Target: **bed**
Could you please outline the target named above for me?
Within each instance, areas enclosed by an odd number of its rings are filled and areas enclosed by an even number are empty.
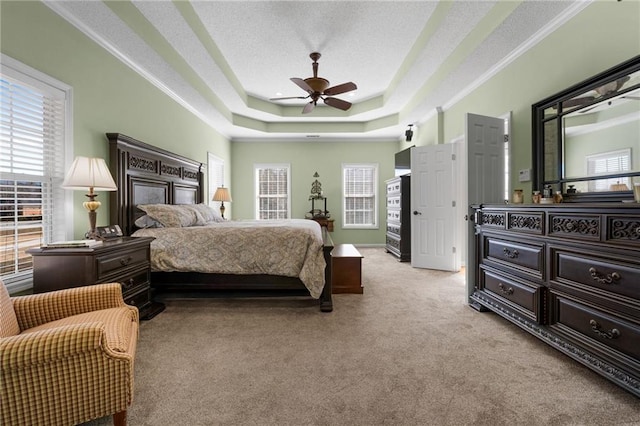
[[[204,209],[203,171],[200,163],[118,133],[106,133],[110,146],[110,164],[118,189],[110,194],[110,224],[119,224],[126,236],[152,236],[157,238],[151,245],[152,270],[151,275],[152,293],[156,299],[171,297],[209,297],[223,295],[297,296],[302,295],[318,299],[321,312],[333,311],[331,291],[331,252],[333,245],[327,229],[310,220],[296,219],[285,221],[236,221],[216,222],[206,221],[197,225],[172,228],[141,228],[136,225],[148,218],[148,205],[161,210],[163,205],[169,205],[168,210],[191,206],[194,210]],[[291,262],[272,262],[266,267],[252,265],[261,254],[257,251],[263,244],[240,248],[236,242],[257,238],[275,245],[270,251],[276,259],[296,257],[301,270],[295,274],[283,264]],[[193,258],[194,253],[206,253],[196,265],[176,266],[177,259],[172,259],[166,248],[180,246],[185,258]],[[213,260],[223,256],[222,268],[209,265],[206,259]],[[217,241],[216,247],[203,247],[206,241]],[[300,257],[300,250],[308,250],[309,256]],[[300,240],[306,239],[307,249],[302,248]],[[206,212],[194,220],[199,221]],[[202,234],[215,233],[215,237]],[[315,247],[314,237],[319,241]]]

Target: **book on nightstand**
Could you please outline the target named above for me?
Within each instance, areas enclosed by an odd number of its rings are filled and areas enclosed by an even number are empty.
[[[69,240],[67,241],[58,241],[43,245],[42,248],[75,248],[92,247],[100,245],[104,242],[100,240]]]

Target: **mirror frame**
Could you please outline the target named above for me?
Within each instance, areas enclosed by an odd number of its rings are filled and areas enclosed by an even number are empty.
[[[578,109],[569,107],[566,112],[562,110],[562,103],[625,76],[640,70],[640,54],[605,71],[542,100],[532,105],[532,142],[533,154],[532,175],[533,190],[542,191],[545,185],[551,185],[553,192],[560,190],[563,194],[563,201],[568,202],[619,202],[623,200],[633,200],[633,187],[628,191],[587,192],[567,194],[564,188],[565,184],[580,181],[596,180],[602,178],[579,177],[567,178],[563,176],[564,163],[563,152],[562,118]],[[545,142],[544,128],[545,124],[556,120],[557,160],[556,168],[557,179],[547,180],[544,175]],[[599,103],[610,98],[638,88],[638,84],[584,104],[580,108],[585,108]],[[640,171],[608,175],[607,178],[640,176]],[[545,120],[544,111],[550,108],[556,108],[559,113]]]

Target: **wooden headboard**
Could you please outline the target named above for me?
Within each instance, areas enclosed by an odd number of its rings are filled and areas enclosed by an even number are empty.
[[[189,204],[202,203],[204,198],[202,163],[178,155],[142,142],[120,133],[106,133],[110,146],[110,167],[118,189],[110,194],[110,224],[119,224],[125,235],[131,235],[135,230],[134,221],[144,213],[136,207],[140,204]]]

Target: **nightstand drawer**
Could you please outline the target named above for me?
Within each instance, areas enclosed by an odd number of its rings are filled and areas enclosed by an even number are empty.
[[[139,266],[144,266],[148,264],[149,260],[147,251],[138,249],[134,250],[121,252],[114,255],[101,256],[96,258],[98,275],[98,281],[106,277],[106,276],[116,274],[123,270]]]
[[[141,310],[149,303],[150,297],[150,288],[148,287],[138,293],[134,293],[125,297],[124,298],[125,303],[131,306],[134,306]]]
[[[143,286],[149,287],[150,274],[148,269],[144,269],[139,272],[127,277],[117,280],[121,283],[123,295],[136,292]]]

